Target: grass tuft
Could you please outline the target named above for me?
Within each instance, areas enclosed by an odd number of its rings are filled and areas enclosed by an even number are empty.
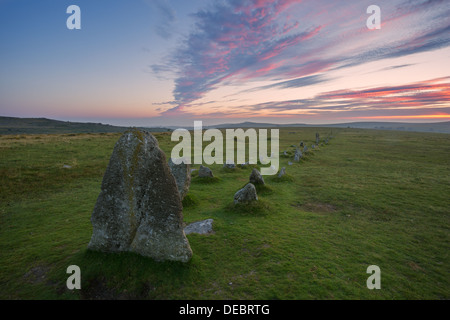
[[[261,199],[258,196],[259,200],[257,201],[253,201],[246,203],[240,203],[236,204],[232,203],[228,204],[225,209],[230,212],[241,215],[248,216],[264,216],[268,215],[273,212],[273,208],[267,200]]]
[[[268,195],[273,193],[274,191],[274,189],[266,183],[267,184],[261,185],[263,184],[256,184],[255,187],[258,195]]]
[[[266,179],[268,180],[275,183],[292,182],[295,180],[293,176],[288,174],[286,174],[281,177],[278,177],[278,175],[275,175],[268,178]]]
[[[200,202],[200,200],[195,195],[191,194],[187,194],[182,201],[183,208],[194,208],[198,206]]]
[[[197,176],[192,179],[192,183],[205,184],[212,184],[220,182],[221,180],[220,178],[215,176],[213,177],[201,177]]]

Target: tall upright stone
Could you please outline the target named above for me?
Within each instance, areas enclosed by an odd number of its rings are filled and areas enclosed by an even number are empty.
[[[181,199],[177,188],[175,179],[170,170],[164,153],[160,149],[157,141],[150,133],[134,129],[124,133],[115,146],[103,179],[100,193],[91,217],[93,228],[93,234],[88,247],[93,250],[108,252],[115,252],[132,251],[159,261],[168,260],[188,262],[193,254],[183,230],[183,220]]]
[[[303,155],[301,151],[302,150],[296,149],[296,151],[294,155],[294,160],[295,162],[299,162]]]
[[[286,176],[286,171],[285,167],[282,167],[278,174],[278,178],[280,178],[284,176],[285,174]]]
[[[191,173],[190,164],[186,164],[185,162],[179,163],[181,164],[175,164],[172,159],[171,157],[169,160],[169,167],[175,179],[180,196],[181,200],[183,200],[187,193],[188,193],[191,181]]]

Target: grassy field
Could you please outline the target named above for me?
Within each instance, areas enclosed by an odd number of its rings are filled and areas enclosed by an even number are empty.
[[[450,135],[442,134],[346,129],[333,129],[333,138],[330,143],[315,150],[299,163],[288,166],[289,158],[281,156],[281,165],[286,167],[288,175],[284,180],[265,176],[267,187],[259,191],[260,203],[251,207],[233,207],[233,194],[248,181],[252,168],[227,170],[218,165],[210,166],[217,178],[207,184],[194,175],[188,196],[184,203],[184,219],[186,223],[210,218],[214,219],[214,234],[207,236],[192,234],[187,236],[194,254],[190,263],[158,262],[133,254],[106,254],[86,250],[92,231],[90,217],[100,190],[101,181],[114,145],[121,134],[10,135],[0,137],[0,299],[450,299],[450,293],[450,240]],[[280,152],[289,151],[303,139],[309,146],[314,142],[316,130],[325,138],[331,131],[325,128],[289,128],[281,130]],[[69,291],[66,287],[66,267],[77,264],[81,269],[82,290]],[[381,290],[368,290],[366,268],[377,264],[381,270]],[[154,133],[167,156],[175,144],[170,141],[170,133]]]

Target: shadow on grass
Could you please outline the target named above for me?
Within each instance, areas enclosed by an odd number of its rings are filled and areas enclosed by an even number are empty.
[[[263,184],[255,184],[255,187],[258,195],[265,195],[272,194],[274,191],[272,187],[266,184],[262,185]]]
[[[164,287],[170,290],[177,290],[177,288],[183,287],[190,277],[192,266],[192,260],[187,263],[168,261],[162,262],[158,262],[150,258],[144,257],[132,252],[112,253],[105,253],[86,249],[72,257],[71,263],[80,267],[82,274],[82,285],[79,291],[79,298],[87,300],[114,300],[131,299],[133,300],[163,298],[166,292],[158,292],[157,288]],[[67,278],[67,275],[61,276]]]

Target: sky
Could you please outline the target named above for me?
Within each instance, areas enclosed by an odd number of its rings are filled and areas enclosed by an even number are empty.
[[[450,121],[450,0],[372,0],[368,1],[292,0],[78,0],[0,0],[0,116],[39,117],[71,121],[96,122],[132,126],[192,126],[194,121],[202,121],[206,125],[244,122],[323,124],[364,121],[433,122]],[[77,5],[81,11],[81,29],[68,29],[66,22],[72,14],[66,12],[69,5]],[[373,14],[366,10],[371,4],[380,7],[381,29],[368,29],[367,22]]]

